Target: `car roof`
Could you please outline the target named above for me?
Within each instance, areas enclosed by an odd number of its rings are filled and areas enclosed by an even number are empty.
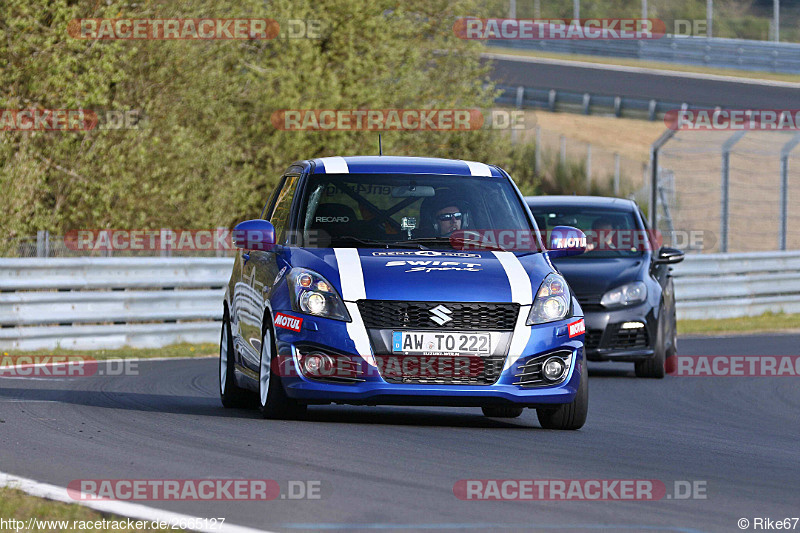
[[[471,161],[436,158],[388,156],[348,156],[346,157],[324,157],[311,160],[313,168],[312,174],[428,174],[470,176],[503,177],[502,171],[497,166]]]
[[[601,207],[610,208],[618,210],[633,211],[637,210],[637,204],[633,201],[628,199],[620,198],[596,196],[580,196],[553,195],[549,196],[528,196],[524,198],[525,202],[531,207],[549,207],[553,206],[564,207],[570,206],[591,208],[594,207]]]

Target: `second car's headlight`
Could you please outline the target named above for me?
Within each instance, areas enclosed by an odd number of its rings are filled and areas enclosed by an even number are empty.
[[[625,306],[644,302],[647,297],[647,291],[646,286],[642,281],[637,281],[616,288],[605,293],[602,297],[600,303],[605,307]]]
[[[321,275],[311,270],[303,268],[293,268],[287,276],[293,311],[349,322],[351,319],[341,298],[331,284]]]
[[[570,311],[571,297],[568,285],[562,276],[551,272],[544,280],[538,290],[526,323],[526,325],[532,325],[550,322],[560,320],[566,318]]]

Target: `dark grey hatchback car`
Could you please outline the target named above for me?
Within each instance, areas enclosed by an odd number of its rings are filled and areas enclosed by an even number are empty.
[[[660,246],[659,241],[646,225],[646,218],[633,200],[587,196],[543,196],[525,198],[541,231],[548,231],[558,225],[574,226],[584,231],[587,237],[587,252],[583,255],[552,260],[573,290],[585,314],[586,334],[585,339],[586,355],[589,360],[634,362],[637,377],[663,378],[669,358],[677,354],[675,299],[670,265],[682,261],[685,255],[680,250]]]

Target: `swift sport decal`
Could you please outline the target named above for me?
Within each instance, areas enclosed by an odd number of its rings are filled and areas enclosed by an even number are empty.
[[[570,338],[581,335],[585,333],[585,326],[584,319],[580,319],[580,320],[568,325],[568,330]]]
[[[303,318],[295,317],[288,315],[280,313],[275,314],[274,322],[275,326],[285,329],[297,332],[300,332],[302,326]]]
[[[385,266],[390,267],[404,266],[411,267],[404,272],[421,272],[444,271],[464,271],[477,272],[483,270],[482,264],[478,263],[461,262],[453,261],[425,260],[397,260],[387,262]]]

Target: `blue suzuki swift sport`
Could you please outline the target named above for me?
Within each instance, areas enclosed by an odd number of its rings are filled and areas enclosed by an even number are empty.
[[[554,429],[578,429],[585,423],[588,407],[588,376],[583,348],[584,326],[582,309],[550,259],[584,252],[586,241],[582,231],[564,226],[553,228],[546,248],[533,218],[512,178],[499,167],[468,161],[425,158],[375,156],[371,157],[330,157],[296,162],[285,172],[258,219],[241,222],[232,233],[238,252],[225,293],[220,349],[219,382],[223,406],[244,406],[255,392],[260,412],[267,418],[297,418],[305,414],[309,405],[329,404],[462,406],[481,407],[486,417],[518,417],[525,407],[536,409],[542,427]]]

